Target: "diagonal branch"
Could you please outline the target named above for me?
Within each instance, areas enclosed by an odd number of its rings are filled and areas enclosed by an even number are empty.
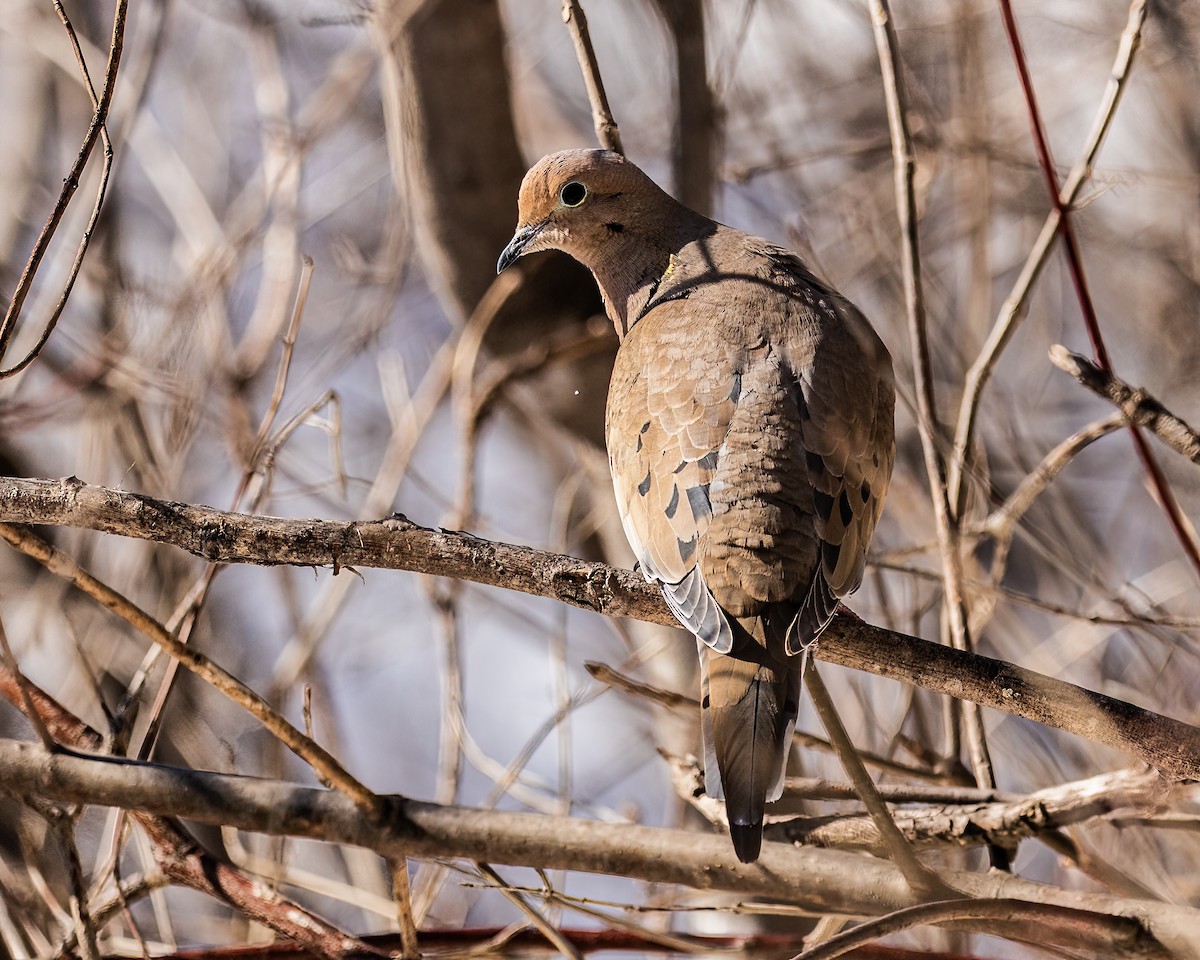
[[[106,127],[122,55],[128,0],[118,0],[115,8],[108,58],[102,91],[97,94],[90,77],[74,30],[59,1],[53,4],[63,23],[79,65],[84,85],[93,106],[93,115],[81,146],[66,177],[56,202],[34,245],[0,325],[0,361],[2,361],[17,329],[22,309],[42,261],[77,189],[85,168],[98,140],[104,143],[103,167],[95,202],[60,295],[35,344],[20,361],[0,371],[0,379],[14,375],[31,363],[39,354],[56,326],[72,290],[91,240],[103,206],[113,162],[113,151]]]
[[[966,505],[967,486],[963,478],[973,444],[982,394],[1004,350],[1019,326],[1026,303],[1057,238],[1063,211],[1072,209],[1089,179],[1128,83],[1135,55],[1140,45],[1147,0],[1133,0],[1127,25],[1122,34],[1106,88],[1084,148],[1051,209],[1013,287],[1005,300],[984,346],[968,371],[965,379],[949,472],[951,499],[957,515],[963,516]]]
[[[173,545],[213,562],[321,566],[396,569],[461,579],[554,599],[609,616],[626,617],[669,626],[678,625],[656,589],[635,572],[521,546],[485,540],[465,533],[425,528],[401,516],[364,522],[287,519],[231,513],[84,484],[74,477],[63,480],[0,478],[0,522],[68,525]],[[1011,664],[863,623],[844,607],[816,648],[817,659],[922,687],[1051,726],[1128,753],[1175,779],[1200,779],[1200,729],[1100,693]]]
[[[1054,345],[1049,352],[1051,361],[1097,395],[1109,401],[1120,410],[1131,423],[1147,428],[1177,452],[1195,463],[1200,463],[1200,434],[1184,420],[1174,414],[1143,389],[1131,387],[1111,371],[1060,345]]]
[[[1068,265],[1097,365],[1103,370],[1111,372],[1111,365],[1100,328],[1096,309],[1088,287],[1069,209],[1063,204],[1048,140],[1035,94],[1016,20],[1009,0],[999,0],[1003,23],[1010,44],[1028,109],[1038,159],[1053,203],[1061,215],[1058,228],[1066,249]],[[1200,575],[1200,547],[1194,529],[1182,512],[1140,428],[1131,421],[1128,426],[1138,456],[1177,539],[1196,572]],[[1145,0],[1135,0],[1130,13],[1130,24],[1139,23],[1145,16]]]
[[[159,622],[119,593],[93,576],[70,557],[23,528],[0,522],[0,538],[41,564],[52,573],[63,578],[128,623],[179,662],[252,714],[270,732],[310,766],[323,782],[337,786],[353,797],[368,816],[376,811],[376,796],[344,769],[330,753],[298,730],[252,689],[210,659],[179,640]]]

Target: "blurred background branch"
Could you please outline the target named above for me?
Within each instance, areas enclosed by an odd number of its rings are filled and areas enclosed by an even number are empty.
[[[0,27],[0,289],[9,312],[0,394],[0,476],[85,478],[89,484],[4,480],[0,504],[9,523],[37,521],[50,548],[145,616],[147,629],[184,658],[215,663],[368,789],[519,820],[526,837],[577,837],[512,855],[496,845],[380,849],[95,806],[27,791],[0,796],[0,952],[7,956],[166,955],[195,946],[293,940],[316,952],[403,947],[394,932],[412,916],[408,952],[532,950],[531,939],[585,952],[604,940],[630,952],[758,947],[792,955],[910,900],[896,870],[870,853],[769,844],[785,879],[810,866],[856,882],[802,908],[777,902],[782,882],[701,869],[729,859],[704,802],[670,761],[697,753],[695,654],[636,571],[616,519],[600,436],[615,338],[587,272],[556,254],[532,256],[497,281],[495,258],[513,231],[521,175],[544,152],[596,143],[595,118],[560,0],[143,0],[9,0]],[[1200,15],[1188,4],[973,1],[891,5],[890,72],[908,134],[900,195],[870,5],[827,0],[585,0],[592,51],[626,153],[691,206],[793,248],[870,316],[897,360],[899,449],[895,478],[864,586],[822,649],[824,682],[883,796],[931,868],[987,900],[1054,890],[1060,906],[1090,911],[1098,898],[1195,924],[1200,611],[1189,561],[1158,512],[1172,495],[1183,530],[1200,511],[1200,475],[1183,456],[1160,457],[1161,484],[1114,438],[1128,416],[1178,428],[1200,418],[1200,107]],[[0,738],[200,771],[248,774],[307,791],[316,774],[242,708],[42,564],[7,546],[0,554],[0,617],[7,646]],[[863,840],[864,821],[806,699],[777,830]],[[859,956],[1007,959],[1072,953],[979,907],[969,928],[891,921],[860,936],[891,933]],[[1073,271],[1084,271],[1113,375],[1145,392],[1131,411],[1081,389],[1046,360],[1051,345],[1088,352]],[[919,265],[928,357],[920,393],[905,307],[904,263]],[[996,789],[975,787],[970,747],[987,740]],[[980,838],[1011,854],[1011,877],[988,876]],[[926,453],[944,465],[945,523],[937,519]],[[980,703],[978,730],[959,733],[961,698]],[[924,447],[916,410],[926,389],[935,402]],[[367,562],[401,562],[424,573],[367,574]],[[1067,225],[1077,241],[1074,260],[1053,255]],[[963,616],[956,632],[942,612],[957,589]],[[1081,935],[1125,933],[1084,918]],[[975,655],[949,648],[955,632],[972,638]],[[135,523],[148,540],[103,532]],[[1076,929],[1060,914],[1047,932]]]

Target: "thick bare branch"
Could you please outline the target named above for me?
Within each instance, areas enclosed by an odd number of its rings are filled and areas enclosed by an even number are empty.
[[[173,545],[213,562],[320,566],[398,569],[456,578],[555,599],[596,612],[671,626],[677,625],[657,590],[636,574],[603,564],[479,538],[466,533],[427,529],[401,516],[366,522],[285,519],[231,513],[88,485],[75,478],[60,480],[1,478],[0,483],[0,521],[74,526]],[[1200,779],[1200,729],[1100,693],[1011,664],[866,624],[844,608],[816,648],[817,659],[919,686],[1051,726],[1128,753],[1175,779]]]
[[[896,825],[910,842],[924,846],[949,843],[968,847],[991,841],[1007,847],[1050,830],[1071,826],[1121,811],[1148,810],[1165,797],[1165,786],[1154,771],[1126,769],[1076,782],[1057,785],[1014,800],[959,804],[907,805],[896,808],[893,815]],[[873,823],[863,815],[798,818],[773,825],[768,832],[775,838],[810,844],[860,848],[876,851],[885,849]],[[902,795],[905,787],[893,788]]]
[[[1099,818],[1108,818],[1123,823],[1151,821],[1150,809],[1160,809],[1170,798],[1170,788],[1152,768],[1128,768],[1082,780],[1060,784],[1024,796],[996,795],[975,788],[883,783],[875,789],[893,808],[893,820],[908,841],[923,846],[952,844],[966,848],[990,842],[1014,849],[1020,841]],[[882,855],[888,852],[871,818],[857,811],[819,816],[793,816],[802,800],[858,800],[856,789],[850,784],[805,778],[786,780],[784,796],[769,807],[768,838],[819,846],[863,849]],[[724,804],[703,795],[703,772],[694,758],[667,757],[677,793],[714,824],[726,826]]]
[[[112,805],[277,835],[300,836],[367,847],[383,854],[463,858],[535,867],[624,875],[643,880],[769,897],[811,910],[874,916],[914,905],[914,899],[899,871],[889,863],[859,854],[765,843],[758,864],[737,864],[723,835],[430,804],[398,798],[383,798],[388,811],[382,821],[370,822],[354,803],[338,792],[300,787],[284,782],[74,755],[48,754],[35,745],[0,739],[0,781],[12,792],[62,801]],[[1007,875],[945,871],[944,880],[966,898],[1007,898],[1133,919],[1167,949],[1188,957],[1200,950],[1200,911],[1185,907],[1056,888]],[[1076,948],[1093,957],[1126,957],[1124,940],[1107,928],[1079,930]],[[966,921],[965,929],[995,929]]]
[[[319,956],[341,956],[352,947],[369,955],[370,947],[328,923],[271,887],[208,852],[173,819],[133,810],[132,815],[146,833],[153,850],[155,861],[163,876],[172,883],[198,891],[238,910],[249,919],[259,922]],[[63,707],[45,692],[28,681],[21,682],[11,671],[0,668],[0,695],[26,713],[31,721],[36,718],[61,744],[82,751],[100,751],[105,747],[101,735]],[[91,913],[99,925],[107,911],[103,906]],[[74,946],[71,939],[65,946],[69,951]]]

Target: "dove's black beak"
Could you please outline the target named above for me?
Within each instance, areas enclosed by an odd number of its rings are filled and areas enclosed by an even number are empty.
[[[502,272],[525,253],[528,246],[535,238],[544,224],[539,223],[534,225],[519,228],[501,254],[497,263],[497,274]]]

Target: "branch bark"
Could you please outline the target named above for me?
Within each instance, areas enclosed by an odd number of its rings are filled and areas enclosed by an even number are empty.
[[[592,113],[597,140],[603,148],[623,155],[624,151],[617,124],[609,106],[597,60],[591,41],[586,16],[578,0],[562,0],[562,18],[568,28],[579,62]]]
[[[656,589],[636,574],[600,563],[482,539],[463,532],[427,529],[399,515],[377,521],[298,520],[230,513],[86,484],[74,477],[61,480],[0,478],[0,521],[78,527],[173,545],[212,562],[319,566],[396,569],[455,578],[542,596],[607,615],[672,626],[678,625]],[[1200,729],[1117,699],[1004,662],[863,623],[844,607],[816,648],[817,659],[922,687],[1054,727],[1125,752],[1176,779],[1200,779]]]
[[[1076,782],[1057,785],[1011,801],[962,804],[906,805],[893,810],[894,822],[909,841],[919,846],[954,844],[966,847],[992,842],[1013,850],[1021,840],[1125,810],[1150,809],[1165,796],[1164,786],[1154,771],[1126,769]],[[768,827],[768,835],[776,839],[843,848],[859,848],[875,851],[886,849],[872,822],[862,814],[846,816],[795,818]]]
[[[1048,351],[1051,361],[1098,396],[1107,400],[1120,410],[1130,422],[1148,429],[1177,452],[1195,463],[1200,463],[1200,434],[1185,421],[1168,410],[1155,398],[1141,388],[1132,387],[1110,371],[1057,343]]]
[[[149,838],[156,865],[170,882],[199,892],[230,906],[318,956],[337,958],[354,949],[370,956],[372,949],[364,942],[335,927],[270,886],[205,850],[175,819],[135,810],[130,812]],[[33,721],[35,716],[58,742],[81,751],[102,751],[104,738],[39,688],[0,667],[0,695],[19,708]],[[92,910],[97,923],[105,910]],[[74,944],[69,940],[64,947],[71,950]]]
[[[298,836],[366,847],[387,856],[452,857],[555,870],[562,869],[629,876],[648,882],[682,884],[694,888],[730,891],[794,903],[807,910],[873,917],[916,904],[902,875],[892,864],[858,854],[765,843],[759,863],[747,865],[734,861],[724,835],[432,804],[385,796],[386,816],[373,824],[342,794],[283,782],[79,755],[49,754],[36,745],[0,739],[0,781],[8,791],[61,801],[111,805],[276,835]],[[1003,874],[946,871],[942,879],[965,897],[1020,900],[1100,913],[1095,924],[1071,931],[1073,947],[1091,958],[1128,957],[1129,953],[1129,918],[1137,922],[1136,940],[1190,957],[1200,952],[1200,911],[1180,906],[1056,888]],[[1029,923],[1016,937],[1025,941],[1055,936],[1055,927]],[[966,920],[961,928],[995,933],[995,923]]]
[[[1105,817],[1123,823],[1148,823],[1153,809],[1161,809],[1174,795],[1154,770],[1146,768],[1128,768],[1077,781],[1060,784],[1022,796],[996,795],[974,788],[880,784],[876,788],[892,809],[893,820],[909,843],[923,847],[954,845],[966,848],[991,842],[1014,851],[1021,840],[1042,837],[1045,833]],[[873,822],[865,813],[856,811],[819,816],[787,816],[800,809],[801,800],[858,800],[854,786],[817,779],[788,779],[783,797],[770,806],[767,839],[845,849],[861,849],[882,855],[888,850]],[[676,791],[710,822],[724,827],[727,823],[723,804],[703,794],[703,773],[695,758],[667,757]]]

